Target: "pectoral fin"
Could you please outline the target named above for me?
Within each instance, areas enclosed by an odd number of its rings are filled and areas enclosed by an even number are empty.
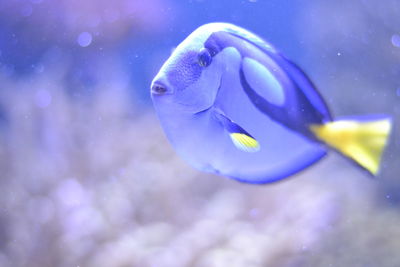
[[[251,153],[256,152],[260,150],[260,146],[258,141],[251,135],[241,127],[237,124],[228,118],[224,115],[220,113],[216,113],[216,116],[221,123],[225,129],[229,134],[232,141],[236,148],[245,152],[247,152]]]

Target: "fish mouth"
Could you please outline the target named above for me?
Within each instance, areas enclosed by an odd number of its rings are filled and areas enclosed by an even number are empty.
[[[173,94],[174,90],[173,89],[168,82],[164,79],[160,78],[161,79],[156,79],[152,82],[150,91],[151,93],[151,95],[156,96],[168,95]]]
[[[166,93],[167,91],[166,86],[160,85],[162,84],[154,83],[151,88],[151,93],[155,95],[162,95]]]
[[[194,115],[198,115],[207,111],[214,106],[215,100],[217,97],[222,85],[222,75],[219,82],[218,88],[216,92],[214,100],[210,105],[210,106],[206,108],[195,113],[194,114]]]

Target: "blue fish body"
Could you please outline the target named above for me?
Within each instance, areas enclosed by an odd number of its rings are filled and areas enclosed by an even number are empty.
[[[153,103],[165,133],[179,155],[197,169],[230,177],[240,181],[251,183],[266,183],[276,181],[296,173],[319,160],[326,154],[328,146],[335,149],[372,173],[376,174],[383,149],[392,123],[388,117],[369,121],[360,128],[358,120],[344,121],[334,121],[323,99],[305,74],[271,45],[259,37],[239,27],[225,23],[211,23],[198,28],[178,46],[153,80],[151,90]],[[378,140],[373,151],[369,149],[366,157],[361,149],[354,149],[354,144],[363,148],[365,145],[361,139],[361,131]]]

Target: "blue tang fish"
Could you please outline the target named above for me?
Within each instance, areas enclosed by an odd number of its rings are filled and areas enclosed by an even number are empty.
[[[392,125],[391,119],[385,116],[370,116],[361,118],[333,119],[329,109],[311,81],[302,70],[289,60],[270,44],[256,35],[242,28],[226,23],[210,23],[200,27],[188,36],[173,52],[154,79],[151,86],[151,94],[154,106],[165,133],[179,155],[197,169],[230,177],[243,182],[252,183],[267,183],[282,179],[300,171],[321,159],[330,148],[337,151],[375,176],[378,172],[382,153],[387,141]]]

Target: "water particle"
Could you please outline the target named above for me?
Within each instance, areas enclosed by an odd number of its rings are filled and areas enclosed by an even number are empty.
[[[400,35],[396,34],[392,35],[391,39],[392,45],[396,47],[400,47]]]
[[[87,32],[82,32],[78,37],[77,41],[80,46],[82,47],[86,47],[90,45],[92,41],[92,34],[91,34]]]
[[[247,0],[252,3],[256,3],[258,1],[256,0]]]
[[[22,7],[21,11],[20,11],[22,16],[24,17],[28,17],[32,14],[33,10],[32,6],[30,5],[26,5]]]
[[[40,90],[38,90],[35,95],[35,103],[38,107],[43,108],[45,108],[50,105],[52,101],[52,97],[48,90],[42,89]]]
[[[260,213],[259,210],[260,209],[254,208],[250,210],[249,215],[252,217],[258,217],[259,213]]]
[[[341,52],[339,52],[338,51],[337,56],[341,56]]]
[[[77,207],[81,205],[85,202],[86,194],[85,195],[85,190],[82,186],[76,179],[72,178],[71,179],[67,179],[61,182],[57,190],[57,197],[61,204],[66,207],[69,208]]]
[[[38,73],[43,73],[44,69],[44,65],[40,64],[39,64],[35,66],[34,67],[34,68],[37,74]]]
[[[386,195],[386,198],[389,199],[390,199],[391,196],[390,195]]]
[[[397,96],[399,96],[400,98],[400,87],[398,88],[397,88],[396,92]]]
[[[116,21],[120,18],[120,14],[118,10],[106,10],[104,13],[105,19],[106,21],[111,23]]]
[[[94,28],[99,26],[101,22],[101,18],[99,16],[91,15],[93,16],[89,16],[87,20],[88,22],[88,26]]]

